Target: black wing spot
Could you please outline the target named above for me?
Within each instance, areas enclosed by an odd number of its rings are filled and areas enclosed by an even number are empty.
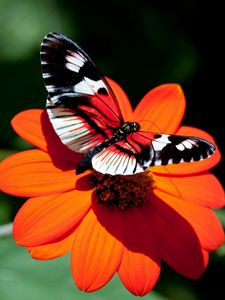
[[[107,95],[108,93],[106,89],[107,88],[102,87],[98,89],[98,93],[103,95]]]
[[[177,145],[183,142],[184,141],[184,137],[177,135],[172,135],[168,137],[168,139],[172,144],[173,145]]]
[[[162,135],[160,134],[155,134],[154,137],[156,139],[158,139],[162,137]]]

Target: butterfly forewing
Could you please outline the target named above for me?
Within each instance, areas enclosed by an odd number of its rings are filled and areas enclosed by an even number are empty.
[[[195,137],[190,136],[186,136],[163,134],[155,134],[153,140],[151,140],[153,134],[146,132],[139,132],[133,135],[133,137],[138,143],[139,139],[139,136],[146,138],[146,146],[147,140],[151,141],[150,148],[153,149],[151,161],[150,166],[159,165],[175,164],[185,162],[193,162],[205,159],[211,156],[215,150],[214,145],[207,141],[203,139]]]
[[[173,135],[152,133],[148,132],[136,132],[128,135],[125,140],[114,144],[99,153],[93,157],[92,162],[93,168],[102,173],[105,173],[113,175],[119,174],[124,175],[130,175],[145,171],[148,168],[152,166],[175,164],[187,162],[193,162],[205,159],[211,156],[215,149],[215,147],[209,142],[203,139],[194,137]]]
[[[73,150],[79,152],[86,152],[91,148],[112,136],[114,128],[118,128],[123,122],[123,118],[115,97],[106,80],[100,73],[94,64],[85,52],[76,44],[61,34],[53,33],[49,33],[44,39],[41,45],[41,54],[42,74],[49,97],[47,101],[47,110],[53,127],[63,143],[67,145]]]

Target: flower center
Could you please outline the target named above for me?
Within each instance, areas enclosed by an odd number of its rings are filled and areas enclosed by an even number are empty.
[[[106,174],[102,174],[95,171],[93,171],[93,175],[92,180],[95,186],[97,198],[98,203],[112,204],[123,210],[132,205],[138,206],[145,202],[148,198],[154,186],[153,184],[154,182],[150,171],[145,172],[132,175],[116,175],[114,176]]]

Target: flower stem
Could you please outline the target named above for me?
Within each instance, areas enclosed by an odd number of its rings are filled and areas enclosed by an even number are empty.
[[[12,223],[7,223],[9,224],[0,225],[0,237],[7,236],[12,234]]]

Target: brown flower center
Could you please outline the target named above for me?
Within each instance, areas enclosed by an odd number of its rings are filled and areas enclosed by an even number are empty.
[[[106,174],[102,174],[95,171],[93,171],[92,181],[94,184],[96,190],[97,198],[98,203],[112,204],[118,207],[123,210],[132,205],[138,206],[145,202],[149,197],[150,192],[153,188],[153,180],[150,171],[145,172],[132,175],[116,175],[114,176]]]

